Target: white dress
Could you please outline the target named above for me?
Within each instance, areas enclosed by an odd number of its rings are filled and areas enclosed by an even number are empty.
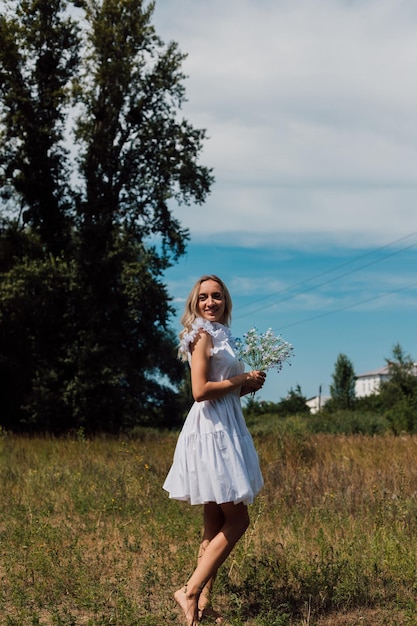
[[[263,485],[263,480],[256,451],[250,434],[246,426],[241,407],[239,388],[215,400],[207,400],[194,403],[185,421],[177,442],[172,466],[162,487],[169,492],[170,498],[187,501],[193,504],[203,504],[208,502],[225,503],[229,502],[251,504]],[[209,380],[218,381],[243,373],[244,365],[235,355],[230,329],[222,324],[196,318],[191,331],[182,340],[181,349],[186,352],[190,363],[192,358],[189,347],[201,328],[211,335],[213,343],[209,368]]]

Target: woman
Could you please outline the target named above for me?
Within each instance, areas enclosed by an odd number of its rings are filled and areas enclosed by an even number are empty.
[[[218,624],[222,622],[221,616],[209,607],[210,592],[218,569],[249,526],[248,507],[263,485],[258,458],[241,409],[240,396],[261,389],[265,380],[265,373],[260,371],[244,372],[244,364],[236,358],[229,327],[232,305],[229,292],[221,279],[212,275],[201,277],[190,292],[181,321],[184,327],[180,335],[179,356],[190,363],[192,392],[195,401],[187,417],[177,443],[173,463],[163,486],[172,498],[204,505],[204,528],[196,568],[184,587],[175,592],[174,597],[184,612],[188,626],[193,626],[206,615],[212,615]]]

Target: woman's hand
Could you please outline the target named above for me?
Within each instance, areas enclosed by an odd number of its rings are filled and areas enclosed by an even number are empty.
[[[241,395],[244,395],[248,393],[255,392],[262,388],[266,379],[266,373],[262,371],[257,370],[253,370],[245,374],[246,378],[242,386]]]

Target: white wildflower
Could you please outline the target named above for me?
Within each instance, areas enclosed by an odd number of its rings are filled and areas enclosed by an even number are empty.
[[[293,353],[293,349],[292,345],[285,341],[280,335],[276,336],[270,327],[265,333],[258,334],[258,330],[254,327],[244,334],[243,339],[237,338],[235,342],[238,358],[246,363],[251,369],[263,371],[274,368],[279,372],[282,368],[284,362],[289,360]]]

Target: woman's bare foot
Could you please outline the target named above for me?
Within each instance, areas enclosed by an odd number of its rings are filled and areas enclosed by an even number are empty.
[[[213,620],[215,624],[223,624],[224,622],[224,617],[217,611],[211,607],[206,607],[204,608],[199,610],[199,617],[200,621],[202,621],[206,618]]]
[[[185,617],[187,621],[187,626],[197,626],[199,620],[198,617],[198,596],[191,596],[187,595],[187,591],[186,587],[181,588],[174,593],[174,597],[176,601],[182,609],[184,613]]]

